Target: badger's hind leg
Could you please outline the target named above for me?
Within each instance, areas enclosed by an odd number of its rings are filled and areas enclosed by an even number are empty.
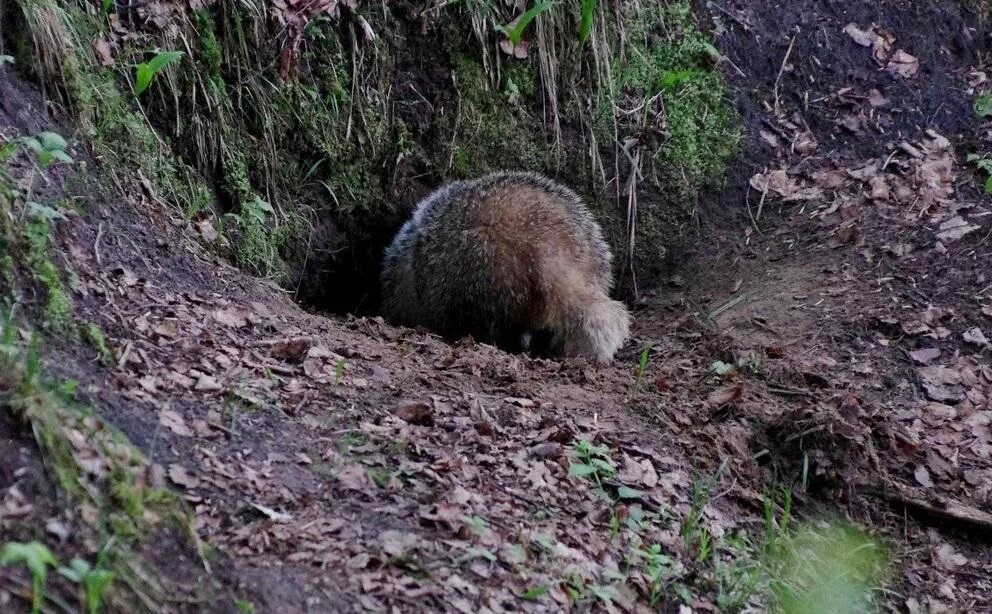
[[[522,337],[522,347],[531,357],[546,358],[553,356],[554,352],[554,332],[548,329],[539,329],[526,331]]]

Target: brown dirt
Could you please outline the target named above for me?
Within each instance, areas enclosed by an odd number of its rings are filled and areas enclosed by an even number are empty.
[[[200,537],[222,550],[214,593],[250,599],[260,611],[565,609],[565,577],[600,583],[636,543],[661,543],[676,557],[704,612],[712,606],[714,586],[694,579],[678,534],[696,474],[728,463],[706,519],[716,534],[755,525],[767,483],[794,483],[808,457],[811,480],[796,492],[798,512],[816,516],[825,509],[856,518],[893,543],[899,571],[886,604],[899,611],[992,611],[992,556],[980,533],[957,522],[936,522],[893,498],[911,491],[988,511],[992,502],[992,374],[988,348],[965,337],[975,327],[988,331],[990,200],[978,192],[962,157],[974,148],[991,148],[987,127],[971,113],[969,83],[989,55],[986,31],[967,31],[978,22],[956,3],[726,2],[710,14],[723,23],[722,51],[746,76],[733,77],[746,126],[746,151],[704,217],[699,246],[668,283],[637,305],[635,339],[611,368],[519,357],[470,343],[449,345],[426,333],[389,327],[376,318],[330,318],[304,312],[281,292],[222,263],[190,239],[192,230],[137,185],[122,197],[86,182],[86,205],[57,231],[80,316],[103,326],[116,353],[116,365],[101,368],[88,347],[49,339],[46,366],[54,374],[79,380],[86,400],[148,455],[196,512]],[[621,465],[620,482],[644,491],[642,508],[666,511],[650,527],[609,535],[610,510],[584,480],[567,476],[569,447],[581,438],[604,444]],[[38,98],[8,72],[0,72],[0,131],[24,133],[51,125]],[[874,22],[897,37],[889,53],[903,48],[921,61],[916,77],[892,77],[842,30],[851,21],[865,30]],[[0,474],[8,502],[21,465],[40,467],[36,449],[12,424],[0,423]],[[35,509],[25,516],[3,519],[2,539],[38,532],[55,504],[45,489],[34,489]],[[148,554],[192,583],[197,564],[166,547]],[[615,607],[632,610],[645,599],[645,579],[635,571]],[[751,353],[753,369],[722,379],[709,373],[713,361],[735,362]],[[636,393],[632,368],[644,344],[652,347],[650,364]],[[957,239],[940,227],[957,217],[978,228]],[[68,192],[65,172],[54,175],[46,199]],[[524,602],[519,596],[536,585],[551,588],[544,601]],[[941,355],[917,365],[911,351],[938,348]],[[740,396],[726,405],[712,402],[728,386]],[[890,198],[870,197],[880,181],[890,189]],[[869,90],[878,89],[888,104],[872,106]],[[796,41],[780,80],[779,71],[793,35]],[[914,196],[907,204],[894,195],[901,185]],[[918,159],[898,148],[904,140],[922,154]],[[215,596],[199,609],[225,610]],[[951,141],[944,148],[927,128]],[[948,160],[949,172],[929,172]],[[602,607],[586,600],[577,609]]]

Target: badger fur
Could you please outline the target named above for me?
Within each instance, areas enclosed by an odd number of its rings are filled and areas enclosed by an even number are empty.
[[[601,363],[608,363],[628,338],[631,316],[623,304],[609,297],[612,286],[611,253],[595,220],[576,193],[544,177],[522,172],[500,172],[471,181],[457,181],[444,186],[422,200],[386,250],[381,277],[385,317],[396,324],[424,326],[452,339],[465,335],[513,349],[532,335],[542,334],[548,338],[548,350],[557,355],[590,357]]]

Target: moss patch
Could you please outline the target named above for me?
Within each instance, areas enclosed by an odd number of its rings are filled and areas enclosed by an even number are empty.
[[[35,280],[41,284],[45,293],[44,313],[46,326],[55,332],[70,332],[73,327],[73,313],[71,301],[64,288],[59,271],[51,259],[50,248],[50,225],[46,219],[35,219],[27,224],[24,233],[27,244],[27,263]]]
[[[624,91],[641,99],[647,112],[653,107],[649,102],[660,96],[663,100],[664,139],[651,163],[663,179],[684,194],[691,195],[703,187],[719,182],[722,178],[726,161],[736,151],[740,137],[737,117],[726,101],[722,77],[715,67],[714,60],[720,55],[708,39],[694,24],[690,5],[686,2],[677,2],[666,6],[645,8],[632,16],[627,26],[631,45],[627,64],[616,67],[613,78],[615,91]]]
[[[80,330],[84,340],[88,343],[97,351],[97,355],[101,363],[108,366],[112,361],[113,355],[109,347],[105,336],[100,326],[92,322],[86,322],[81,325]]]
[[[457,99],[457,111],[453,117],[441,123],[434,139],[435,145],[434,164],[441,174],[467,178],[502,169],[520,169],[543,171],[551,167],[552,157],[543,129],[534,129],[542,120],[529,114],[536,101],[537,77],[530,62],[516,61],[508,65],[500,83],[492,87],[480,61],[467,54],[455,55],[452,69]]]

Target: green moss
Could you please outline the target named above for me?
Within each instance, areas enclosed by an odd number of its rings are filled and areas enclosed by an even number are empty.
[[[453,71],[459,111],[455,117],[440,122],[440,133],[434,136],[435,146],[435,163],[444,173],[462,177],[470,177],[501,169],[511,168],[541,171],[551,168],[552,157],[543,131],[534,129],[534,123],[541,121],[529,115],[526,109],[534,107],[536,94],[536,76],[529,63],[522,62],[508,66],[500,88],[492,88],[482,66],[474,57],[459,53],[454,59]]]
[[[106,338],[102,330],[98,324],[91,322],[86,322],[79,328],[85,341],[89,343],[97,352],[100,362],[106,366],[112,362],[113,356],[107,343]]]
[[[660,94],[664,99],[665,127],[668,134],[654,165],[669,186],[675,186],[683,196],[693,196],[703,187],[717,183],[722,179],[725,163],[737,148],[740,136],[736,114],[726,101],[723,81],[713,62],[714,47],[693,23],[691,8],[688,2],[682,1],[660,7],[646,8],[635,14],[627,24],[631,47],[628,63],[615,69],[613,90],[637,93],[645,102]]]
[[[50,227],[47,220],[38,218],[29,222],[24,231],[28,249],[27,256],[27,263],[34,277],[44,288],[46,296],[44,312],[47,326],[57,332],[70,332],[72,328],[72,303],[65,291],[58,269],[51,260],[50,252]]]
[[[0,251],[7,252],[2,256],[0,256],[0,284],[2,284],[3,296],[8,297],[8,300],[16,300],[19,293],[14,260],[7,249],[10,243],[4,237],[0,237]]]
[[[215,33],[215,25],[213,17],[208,9],[200,9],[194,13],[197,29],[198,39],[200,46],[200,53],[199,62],[205,67],[210,81],[221,90],[226,91],[226,84],[223,78],[221,69],[223,58],[223,52]]]

